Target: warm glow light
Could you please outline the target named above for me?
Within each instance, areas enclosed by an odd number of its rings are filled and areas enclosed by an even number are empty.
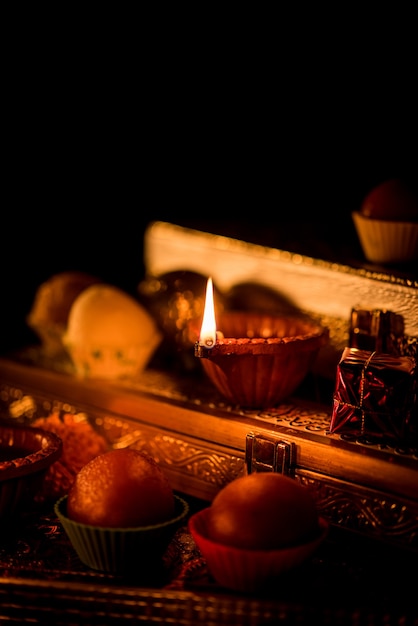
[[[216,342],[216,324],[213,294],[213,283],[211,278],[208,278],[204,312],[199,341],[199,345],[208,348],[213,348]]]

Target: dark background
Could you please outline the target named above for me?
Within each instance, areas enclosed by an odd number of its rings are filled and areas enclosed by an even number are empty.
[[[5,98],[2,202],[0,222],[0,351],[29,340],[25,320],[38,286],[56,272],[76,269],[89,272],[134,294],[144,272],[142,250],[144,230],[153,220],[163,220],[330,260],[365,263],[350,215],[370,189],[390,177],[401,176],[417,181],[417,122],[416,69],[408,45],[416,51],[416,40],[403,36],[403,43],[389,41],[380,33],[385,46],[372,47],[369,56],[353,59],[354,41],[349,39],[343,53],[326,48],[318,41],[300,57],[279,49],[272,40],[256,51],[248,42],[225,57],[212,57],[213,47],[197,58],[183,44],[151,65],[130,40],[118,55],[111,46],[74,59],[74,47],[54,61],[50,49],[27,55],[18,72],[11,73]],[[127,64],[128,49],[136,51]],[[396,268],[413,274],[415,268]]]

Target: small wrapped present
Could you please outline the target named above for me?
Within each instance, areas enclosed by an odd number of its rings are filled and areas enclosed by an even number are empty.
[[[416,359],[410,356],[397,356],[384,353],[367,351],[347,347],[343,352],[337,368],[336,382],[333,398],[333,408],[329,432],[371,438],[385,443],[415,445],[418,439]]]
[[[388,310],[375,309],[371,310],[353,307],[351,311],[349,338],[349,347],[392,354],[401,355],[401,343],[404,338],[404,321],[403,316]]]

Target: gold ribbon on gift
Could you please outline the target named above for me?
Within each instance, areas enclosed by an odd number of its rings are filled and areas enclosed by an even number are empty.
[[[363,367],[361,372],[360,387],[360,399],[359,397],[360,402],[358,407],[361,412],[361,433],[363,436],[365,429],[365,412],[363,409],[364,387],[365,387],[365,373],[374,356],[376,353],[376,351],[373,351],[365,363]]]
[[[360,384],[359,389],[359,404],[353,404],[341,400],[337,400],[337,404],[340,406],[342,405],[345,407],[351,408],[360,412],[361,417],[360,434],[363,435],[365,434],[365,429],[366,413],[363,407],[364,392],[365,386],[365,375],[368,368],[373,358],[376,354],[376,351],[372,351],[364,363],[361,370]],[[353,350],[358,350],[356,349],[350,349]]]
[[[358,409],[361,415],[361,423],[360,430],[362,436],[365,431],[365,412],[363,408],[363,404],[365,383],[365,375],[366,371],[370,364],[373,358],[377,351],[373,351],[365,362],[362,368],[361,373],[359,393],[359,405],[355,406],[348,404],[351,408]]]

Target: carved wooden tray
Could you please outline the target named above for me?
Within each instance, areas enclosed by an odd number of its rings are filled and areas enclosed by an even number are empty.
[[[208,502],[230,480],[248,470],[267,469],[289,473],[301,482],[309,484],[322,515],[334,526],[418,552],[418,462],[417,451],[329,434],[330,410],[328,406],[296,397],[267,412],[244,411],[237,407],[228,406],[198,374],[190,378],[148,368],[137,381],[103,385],[93,380],[79,380],[70,373],[33,365],[33,358],[39,360],[38,348],[19,354],[21,360],[0,359],[0,414],[9,419],[29,422],[37,417],[44,417],[55,411],[86,414],[91,424],[115,447],[131,446],[149,452],[163,466],[175,489]]]

